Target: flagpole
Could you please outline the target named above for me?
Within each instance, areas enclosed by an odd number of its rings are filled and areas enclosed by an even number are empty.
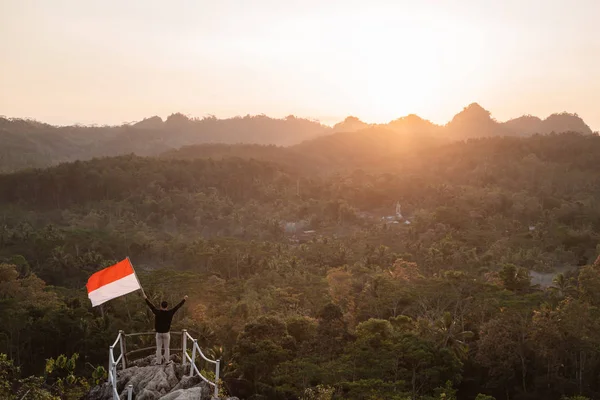
[[[131,266],[134,271],[134,275],[137,281],[144,296],[145,297],[146,297],[145,292],[138,278],[132,263],[128,255],[127,257],[126,257]]]

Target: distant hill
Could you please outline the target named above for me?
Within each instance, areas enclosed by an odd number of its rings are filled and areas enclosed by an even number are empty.
[[[238,143],[288,146],[329,133],[332,129],[317,122],[292,116],[281,119],[270,118],[263,115],[220,119],[213,117],[201,119],[192,119],[182,114],[171,114],[164,122],[160,117],[155,116],[136,123],[117,126],[69,126],[59,127],[31,120],[0,118],[0,172],[8,172],[20,169],[42,167],[68,161],[90,159],[94,157],[110,156],[134,153],[138,155],[157,155],[169,150],[191,145],[206,143],[219,143],[234,144]]]
[[[313,174],[325,175],[346,170],[363,169],[377,169],[381,165],[389,165],[395,159],[405,157],[410,153],[420,149],[446,142],[436,138],[401,135],[391,130],[377,126],[373,126],[356,132],[339,132],[309,140],[293,146],[285,147],[271,145],[225,144],[203,144],[187,146],[161,154],[161,158],[184,160],[203,159],[221,160],[227,158],[253,159],[277,164],[290,171]]]
[[[424,135],[403,135],[383,126],[374,126],[355,132],[340,132],[310,140],[291,147],[295,152],[310,156],[319,162],[325,168],[352,168],[365,168],[376,167],[386,160],[398,157],[403,157],[407,154],[416,150],[441,143],[439,139]]]
[[[537,133],[545,134],[553,132],[555,133],[570,132],[576,132],[586,134],[591,134],[593,133],[590,127],[576,114],[574,114],[563,112],[564,113],[554,114],[551,115],[543,121]]]
[[[434,137],[443,135],[443,127],[437,125],[414,114],[410,114],[410,115],[393,120],[384,126],[393,131],[398,133],[415,135],[420,136],[429,136]]]
[[[246,160],[257,160],[274,163],[290,169],[311,173],[319,172],[320,169],[325,167],[322,159],[309,153],[298,151],[293,147],[286,147],[271,145],[245,144],[228,144],[208,143],[202,144],[185,146],[178,149],[170,150],[161,154],[160,158],[183,160],[206,159],[220,160],[228,158],[238,158]]]
[[[501,122],[494,119],[489,111],[476,103],[472,103],[459,112],[445,125],[437,125],[414,114],[399,118],[386,124],[368,124],[353,116],[349,116],[343,121],[337,124],[332,128],[333,132],[355,132],[370,127],[378,127],[388,129],[395,132],[408,135],[442,137],[458,140],[481,137],[506,136],[530,136],[536,134],[543,134],[573,132],[585,134],[593,134],[591,128],[576,114],[564,112],[553,114],[543,120],[538,117],[527,115]]]
[[[172,139],[172,143],[178,145],[185,145],[201,143],[236,143],[269,144],[284,146],[288,146],[329,133],[330,128],[317,122],[293,116],[289,116],[283,119],[274,119],[264,115],[239,117],[224,119],[218,119],[214,117],[199,119],[190,119],[181,114],[173,114],[165,120],[163,129]]]
[[[538,117],[529,115],[525,115],[505,122],[503,125],[516,135],[521,136],[532,135],[540,132],[542,125],[543,121]]]
[[[444,126],[436,125],[415,115],[411,115],[388,123],[387,127],[395,131],[418,133],[424,133],[434,136],[442,136],[454,139],[464,139],[482,137],[505,136],[530,136],[536,134],[543,134],[572,132],[584,134],[593,134],[591,129],[577,114],[565,113],[553,114],[543,120],[538,117],[528,115],[509,120],[505,122],[499,122],[491,117],[491,113],[476,103],[472,103],[457,114]]]
[[[406,149],[416,145],[432,144],[433,140],[461,140],[480,137],[515,136],[569,132],[592,134],[590,127],[576,114],[563,113],[553,114],[544,120],[527,115],[501,123],[492,118],[491,113],[474,102],[457,114],[443,127],[413,114],[392,121],[386,124],[368,124],[353,116],[331,127],[313,121],[292,116],[277,120],[263,115],[218,119],[212,116],[200,119],[190,118],[180,113],[171,114],[165,121],[157,115],[135,123],[118,126],[55,126],[31,120],[0,118],[0,172],[8,172],[20,169],[42,167],[68,161],[127,154],[150,156],[166,153],[166,156],[189,158],[194,154],[200,158],[231,157],[256,158],[292,166],[303,165],[335,166],[350,165],[354,159],[363,162],[401,155]],[[193,147],[202,144],[236,145],[230,149],[220,146]],[[290,148],[292,152],[270,148],[268,145]],[[247,146],[251,144],[267,146],[266,148]],[[182,148],[181,152],[167,153]]]
[[[503,124],[499,123],[491,117],[491,113],[476,103],[472,103],[454,116],[452,120],[445,126],[444,132],[446,136],[459,139],[480,137],[505,136],[513,134]]]
[[[348,116],[345,120],[334,125],[332,129],[333,132],[352,132],[362,130],[367,128],[372,125],[368,124],[353,116]]]
[[[585,134],[593,134],[591,128],[576,114],[563,112],[558,114],[552,114],[544,120],[534,116],[528,115],[506,121],[502,125],[508,129],[514,136],[529,136],[535,134],[545,134],[556,133],[573,132]]]
[[[228,158],[252,159],[275,163],[297,171],[313,173],[326,173],[358,168],[371,169],[399,157],[404,157],[409,153],[431,146],[447,142],[431,136],[421,135],[403,135],[381,126],[368,126],[367,128],[353,132],[339,132],[309,140],[293,146],[285,147],[270,145],[260,145],[238,144],[231,145],[221,144],[202,144],[184,147],[161,154],[162,158],[185,160],[200,159],[212,159],[217,160]]]

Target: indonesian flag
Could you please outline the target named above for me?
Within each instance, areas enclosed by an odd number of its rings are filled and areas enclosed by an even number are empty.
[[[93,274],[88,280],[87,285],[88,296],[91,301],[93,307],[115,298],[132,292],[141,288],[141,287],[129,258],[127,258],[114,265],[101,270]]]

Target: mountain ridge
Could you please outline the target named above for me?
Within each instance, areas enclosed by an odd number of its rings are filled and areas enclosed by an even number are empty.
[[[114,126],[55,126],[33,120],[0,117],[0,172],[9,172],[25,168],[39,168],[63,162],[134,153],[143,156],[155,156],[184,147],[205,144],[237,145],[242,144],[273,145],[289,148],[305,148],[325,142],[351,140],[362,142],[363,150],[372,152],[374,147],[381,147],[371,139],[366,141],[357,136],[355,132],[372,133],[389,145],[406,145],[405,140],[414,144],[416,138],[426,141],[435,140],[462,140],[480,137],[507,136],[530,136],[534,134],[573,132],[585,134],[594,134],[589,126],[575,113],[555,113],[542,120],[538,117],[527,115],[501,122],[492,118],[491,113],[476,103],[471,103],[444,125],[438,125],[415,114],[410,114],[383,124],[368,124],[355,117],[351,116],[330,127],[315,121],[291,115],[280,119],[259,115],[221,119],[211,116],[200,119],[189,117],[180,113],[174,113],[164,120],[157,115],[136,122]]]
[[[443,134],[445,129],[449,129],[452,137],[456,139],[487,136],[526,136],[536,134],[542,134],[572,132],[587,134],[594,134],[592,130],[578,114],[565,112],[553,113],[544,119],[528,114],[501,122],[493,118],[490,112],[477,103],[471,103],[458,113],[449,121],[443,125],[436,124],[415,114],[411,114],[391,121],[385,124],[368,124],[353,116],[349,116],[343,121],[331,128],[335,131],[343,131],[358,130],[373,126],[386,127],[395,131],[425,131],[431,134]],[[480,134],[483,128],[484,134]]]

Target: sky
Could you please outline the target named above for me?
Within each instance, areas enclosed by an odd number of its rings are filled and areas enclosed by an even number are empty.
[[[195,117],[265,114],[276,118],[292,114],[333,124],[352,114],[369,123],[382,123],[413,113],[442,125],[470,103],[477,102],[502,121],[529,113],[544,118],[555,112],[576,112],[595,130],[600,130],[600,0],[391,0],[345,1],[331,0],[124,0],[0,0],[0,115],[35,119],[54,124],[119,124],[179,112]]]

